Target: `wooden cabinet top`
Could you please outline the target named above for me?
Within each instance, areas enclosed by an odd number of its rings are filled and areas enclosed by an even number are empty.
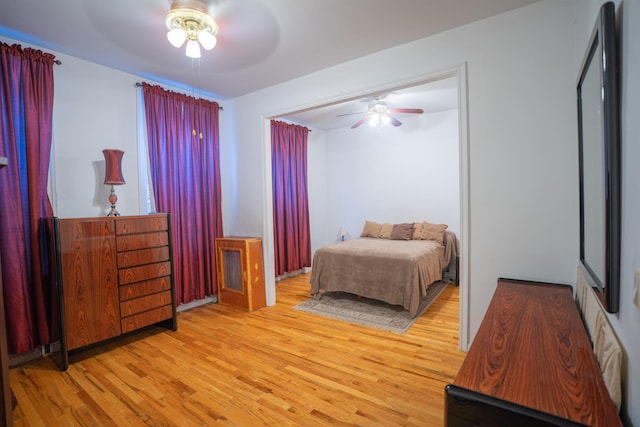
[[[457,375],[453,385],[539,411],[588,425],[612,426],[621,424],[616,409],[608,393],[575,302],[571,287],[504,279],[499,279],[495,293],[473,343]]]
[[[165,213],[152,213],[154,214],[143,215],[121,216],[109,217],[103,216],[105,217],[89,217],[67,218],[59,218],[59,221],[117,221],[133,219],[147,219],[156,215],[168,215]]]
[[[223,236],[225,237],[220,237],[216,238],[216,241],[259,241],[263,240],[259,237],[241,236]]]

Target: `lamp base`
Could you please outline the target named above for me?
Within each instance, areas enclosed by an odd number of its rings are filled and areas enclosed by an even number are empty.
[[[112,217],[121,216],[119,212],[116,210],[114,205],[112,205],[111,209],[107,215],[107,217]]]
[[[113,184],[112,183],[110,194],[108,199],[111,204],[111,209],[107,215],[107,217],[111,217],[120,216],[120,214],[116,209],[116,203],[118,199],[116,194],[115,193]]]

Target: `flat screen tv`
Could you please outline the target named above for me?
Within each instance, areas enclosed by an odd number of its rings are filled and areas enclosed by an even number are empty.
[[[616,313],[619,309],[620,265],[620,213],[621,187],[619,121],[618,72],[615,20],[615,7],[613,2],[606,2],[601,8],[587,47],[577,84],[580,196],[580,262],[587,278],[608,312]]]

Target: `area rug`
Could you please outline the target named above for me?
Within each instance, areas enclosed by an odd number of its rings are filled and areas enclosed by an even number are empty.
[[[319,299],[312,298],[293,307],[293,309],[330,318],[393,332],[404,334],[445,289],[447,285],[443,280],[430,285],[427,297],[422,301],[414,318],[410,317],[408,311],[401,306],[391,305],[381,301],[365,298],[358,299],[355,295],[343,292],[327,292]]]

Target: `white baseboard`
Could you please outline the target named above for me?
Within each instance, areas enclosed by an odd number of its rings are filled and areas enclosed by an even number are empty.
[[[176,309],[177,312],[185,311],[190,309],[211,303],[217,303],[218,301],[217,295],[213,296],[210,296],[203,299],[197,300],[192,301],[188,303],[180,304]]]

